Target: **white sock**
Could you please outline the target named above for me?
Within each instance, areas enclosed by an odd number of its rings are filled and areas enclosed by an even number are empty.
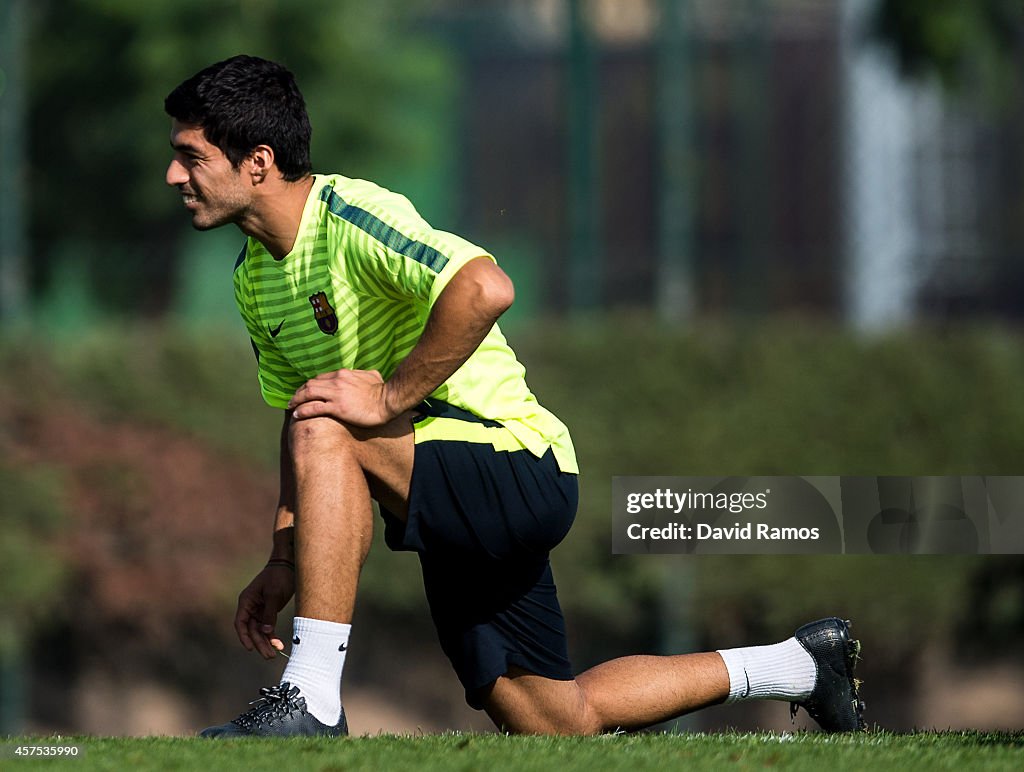
[[[341,714],[341,681],[351,625],[301,617],[294,617],[292,645],[289,661],[280,680],[298,687],[306,701],[307,709],[313,716],[327,726],[336,726]]]
[[[725,662],[729,674],[730,690],[726,703],[752,699],[765,699],[800,700],[810,695],[815,686],[817,669],[812,657],[795,638],[791,637],[785,641],[770,645],[722,650],[717,651]]]

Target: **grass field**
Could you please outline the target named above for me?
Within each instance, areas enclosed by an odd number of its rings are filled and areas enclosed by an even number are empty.
[[[415,737],[383,736],[339,740],[317,739],[206,741],[190,738],[16,738],[0,741],[0,768],[7,770],[46,768],[86,770],[158,769],[257,770],[399,770],[538,770],[566,770],[701,769],[748,769],[779,768],[801,770],[926,769],[989,770],[1020,770],[1024,756],[1024,733],[959,732],[899,734],[876,732],[854,736],[830,736],[813,733],[634,734],[588,738],[550,738],[452,734]],[[81,750],[78,758],[26,758],[13,755],[18,745],[63,745],[76,744]]]

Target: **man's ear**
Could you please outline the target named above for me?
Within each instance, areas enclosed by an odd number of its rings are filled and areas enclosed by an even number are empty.
[[[270,178],[271,171],[275,162],[274,151],[269,145],[257,145],[250,153],[248,159],[248,171],[253,185],[258,185]]]

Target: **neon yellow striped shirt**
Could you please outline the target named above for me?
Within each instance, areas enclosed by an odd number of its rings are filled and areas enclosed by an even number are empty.
[[[367,181],[336,175],[317,175],[304,208],[293,251],[277,262],[259,241],[249,237],[234,270],[235,299],[257,352],[259,384],[266,403],[283,409],[299,387],[315,375],[340,369],[378,370],[387,380],[418,341],[433,304],[449,281],[465,263],[482,255],[494,259],[487,252],[456,235],[431,228],[406,198]],[[538,457],[551,448],[562,472],[579,472],[569,432],[562,422],[539,404],[525,382],[525,370],[495,324],[470,359],[430,396],[506,426],[520,444]]]

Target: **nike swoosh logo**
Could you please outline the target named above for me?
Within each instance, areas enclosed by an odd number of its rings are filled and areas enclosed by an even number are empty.
[[[282,320],[280,324],[275,328],[270,328],[268,324],[268,330],[272,338],[276,338],[280,332],[283,326],[284,320]]]

